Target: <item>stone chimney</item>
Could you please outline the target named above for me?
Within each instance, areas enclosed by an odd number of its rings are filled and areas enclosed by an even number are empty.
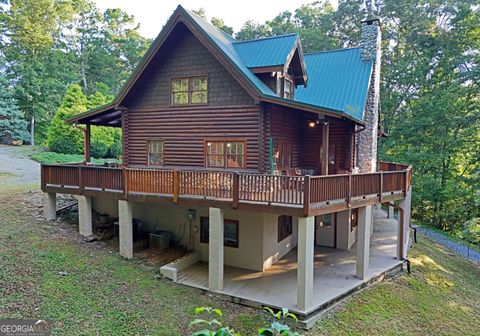
[[[361,22],[361,34],[360,38],[361,60],[366,62],[373,61],[373,68],[364,113],[365,129],[356,134],[357,154],[356,166],[360,172],[372,172],[376,170],[377,162],[377,143],[379,116],[380,78],[381,54],[381,25],[379,19],[369,19]]]

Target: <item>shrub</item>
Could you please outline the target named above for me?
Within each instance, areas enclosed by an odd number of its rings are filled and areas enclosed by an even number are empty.
[[[54,116],[47,133],[47,145],[53,152],[68,154],[81,154],[83,151],[83,143],[84,139],[83,131],[72,125],[66,124],[65,120],[70,117],[86,110],[87,102],[85,95],[84,95],[80,86],[76,84],[69,86],[60,106]]]

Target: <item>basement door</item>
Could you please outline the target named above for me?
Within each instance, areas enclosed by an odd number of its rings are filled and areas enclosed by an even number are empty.
[[[315,216],[315,245],[336,248],[336,223],[334,214],[324,214],[326,215]]]

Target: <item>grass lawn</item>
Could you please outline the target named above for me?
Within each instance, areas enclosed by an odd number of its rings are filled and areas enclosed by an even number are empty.
[[[79,239],[73,228],[67,224],[43,221],[40,217],[39,194],[13,189],[0,193],[0,317],[32,317],[48,319],[54,324],[53,335],[189,335],[188,322],[192,319],[194,307],[205,305],[221,308],[225,314],[224,323],[231,326],[243,335],[253,335],[264,322],[258,311],[222,301],[200,291],[157,278],[158,270],[136,261],[125,261],[101,243],[85,243]],[[427,335],[480,335],[480,268],[421,238],[410,255],[413,273],[388,280],[361,293],[340,306],[304,335]]]
[[[16,151],[20,154],[29,156],[30,158],[43,164],[72,163],[84,162],[84,155],[70,154],[64,154],[46,151],[44,148],[36,146],[22,146]],[[118,160],[113,158],[101,159],[91,158],[91,162],[95,164],[102,164],[106,162],[119,162]]]
[[[52,152],[37,152],[30,154],[30,158],[43,164],[69,163],[76,163],[84,161],[84,155],[68,154],[64,154]],[[95,164],[102,164],[106,162],[118,162],[118,160],[113,158],[107,159],[101,159],[91,158],[91,162]]]

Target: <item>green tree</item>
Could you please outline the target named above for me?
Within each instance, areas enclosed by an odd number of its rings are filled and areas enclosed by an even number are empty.
[[[83,152],[84,134],[82,130],[77,127],[65,123],[65,120],[70,117],[87,110],[87,99],[79,84],[73,84],[68,89],[60,106],[54,116],[47,135],[47,144],[50,149],[55,152],[69,154],[80,154]]]
[[[28,141],[29,137],[27,129],[27,123],[23,120],[23,116],[17,105],[17,103],[14,97],[12,88],[8,81],[2,73],[0,73],[0,91],[0,142],[6,143],[10,143],[15,140]]]
[[[230,35],[233,35],[233,28],[229,26],[226,25],[222,19],[214,17],[212,17],[211,20],[211,24],[213,25],[219,29]]]
[[[42,109],[51,103],[53,97],[59,92],[46,92],[45,88],[55,87],[56,91],[61,85],[56,84],[56,79],[43,75],[50,73],[44,70],[50,66],[52,58],[56,59],[56,53],[51,51],[55,36],[59,33],[60,23],[69,18],[70,12],[68,2],[48,0],[12,0],[8,9],[0,12],[0,19],[2,32],[5,37],[2,41],[2,49],[10,66],[9,72],[14,79],[18,103],[21,110],[30,121],[31,144],[35,143],[35,119],[41,116]],[[44,84],[45,78],[48,83]],[[68,67],[61,70],[66,71]]]

